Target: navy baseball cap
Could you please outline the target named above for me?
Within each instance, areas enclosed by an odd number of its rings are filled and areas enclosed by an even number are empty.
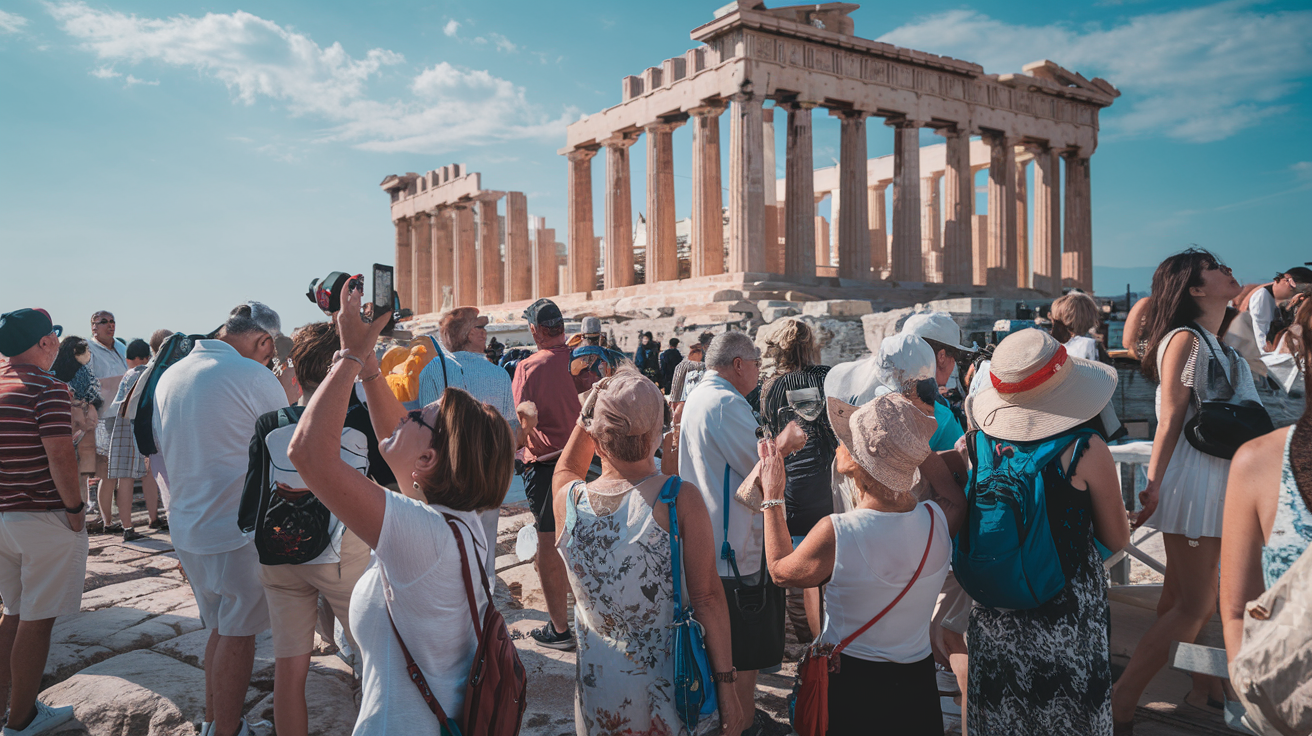
[[[0,353],[7,357],[14,357],[28,350],[47,335],[53,333],[58,337],[62,335],[62,326],[53,324],[50,316],[46,310],[25,308],[0,315]]]
[[[529,323],[541,327],[552,328],[564,325],[564,318],[557,305],[549,299],[544,298],[538,300],[532,304],[522,314]]]

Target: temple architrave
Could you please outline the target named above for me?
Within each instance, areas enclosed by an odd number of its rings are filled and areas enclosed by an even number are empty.
[[[652,306],[695,304],[709,293],[739,290],[745,299],[770,299],[796,288],[827,298],[883,298],[893,289],[964,295],[1058,295],[1065,286],[1092,291],[1090,159],[1097,145],[1098,114],[1121,94],[1105,80],[1086,78],[1044,59],[1024,66],[1021,73],[986,74],[980,65],[857,37],[849,14],[860,6],[844,2],[767,9],[760,0],[739,0],[718,10],[714,20],[690,32],[699,47],[621,80],[621,103],[569,125],[561,154],[567,161],[568,204],[567,253],[561,274],[531,254],[527,237],[514,235],[524,195],[507,194],[505,258],[482,242],[495,243],[495,203],[504,193],[480,191],[477,176],[455,167],[385,180],[397,229],[398,281],[406,284],[403,263],[411,263],[415,313],[437,310],[450,282],[453,304],[497,305],[509,313],[531,298],[556,294],[566,313],[596,312],[587,305],[617,301]],[[673,165],[673,130],[691,125],[692,203],[685,264],[679,260]],[[816,169],[812,151],[812,119],[817,108],[838,119],[841,127],[839,165]],[[628,149],[641,142],[647,148],[646,207],[642,237],[636,237]],[[872,159],[867,156],[867,123],[873,118],[892,128],[893,155]],[[593,158],[604,161],[603,232],[594,232]],[[786,139],[785,177],[774,182],[776,125],[782,125]],[[987,169],[987,211],[975,212],[975,177]],[[729,171],[721,171],[721,119],[728,116]],[[943,137],[944,144],[920,147],[921,128]],[[1034,165],[1032,229],[1026,168]],[[817,218],[817,203],[830,198],[831,220]],[[456,242],[451,273],[439,262]],[[641,273],[635,265],[635,239],[643,244]]]

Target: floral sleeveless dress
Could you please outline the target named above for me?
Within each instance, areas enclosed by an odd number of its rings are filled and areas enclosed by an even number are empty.
[[[654,521],[651,507],[632,488],[611,514],[594,514],[584,483],[578,481],[567,488],[567,510],[564,529],[556,544],[564,559],[575,600],[575,623],[577,644],[576,733],[589,736],[688,736],[674,706],[673,659],[670,653],[673,595],[669,534]],[[718,733],[720,720],[714,716],[700,721],[697,734]],[[664,484],[665,476],[645,482]]]
[[[1291,448],[1298,433],[1303,449],[1308,446],[1305,435],[1312,432],[1312,422],[1304,420],[1289,429],[1284,450],[1281,480],[1277,498],[1276,514],[1268,542],[1262,547],[1262,566],[1265,584],[1268,589],[1280,578],[1307,549],[1312,541],[1312,513],[1304,496],[1297,484],[1291,459]],[[1308,488],[1307,497],[1312,498],[1312,488]]]

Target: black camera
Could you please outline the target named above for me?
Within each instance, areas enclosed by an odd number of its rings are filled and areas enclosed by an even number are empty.
[[[362,308],[362,314],[368,322],[378,318],[386,319],[388,323],[382,334],[390,336],[401,313],[398,295],[393,286],[393,267],[380,264],[373,264],[373,299]],[[332,316],[342,308],[340,296],[344,285],[351,280],[356,282],[354,288],[364,289],[364,278],[362,274],[352,275],[339,271],[332,271],[324,278],[311,280],[306,296],[326,314]]]
[[[343,285],[353,277],[344,272],[334,271],[322,279],[315,279],[311,281],[306,295],[309,300],[314,303],[326,314],[333,315],[340,309],[340,296]],[[358,280],[363,276],[356,276]]]

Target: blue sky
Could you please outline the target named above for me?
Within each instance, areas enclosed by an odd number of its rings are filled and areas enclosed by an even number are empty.
[[[115,310],[121,336],[145,335],[156,328],[207,331],[240,300],[260,299],[280,310],[288,329],[318,316],[302,295],[307,281],[335,269],[362,271],[392,259],[393,235],[382,178],[459,161],[483,173],[486,188],[526,191],[531,214],[542,215],[564,241],[566,169],[558,150],[566,122],[617,103],[621,78],[692,48],[688,31],[710,19],[716,3],[374,2],[184,3],[141,0],[1,0],[0,19],[0,258],[7,280],[0,311],[44,304],[67,326],[84,333],[92,310]],[[870,3],[853,14],[858,35],[982,63],[988,72],[1018,72],[1022,64],[1043,58],[1114,83],[1124,94],[1102,117],[1101,143],[1093,160],[1094,256],[1099,289],[1114,294],[1170,253],[1192,242],[1214,249],[1251,282],[1312,258],[1307,212],[1312,208],[1312,9],[1299,2],[947,2]],[[689,208],[690,139],[686,126],[675,133],[678,216]],[[815,161],[819,167],[837,159],[838,121],[817,114]],[[633,152],[634,212],[645,211],[644,147]],[[892,129],[870,125],[870,156],[891,153]],[[598,159],[593,179],[600,189],[603,167]]]

